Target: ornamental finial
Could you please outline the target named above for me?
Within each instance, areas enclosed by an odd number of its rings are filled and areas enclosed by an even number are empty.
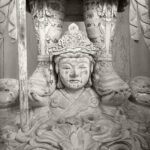
[[[73,24],[69,25],[68,29],[70,34],[74,34],[79,32],[79,28],[75,23],[71,23]]]

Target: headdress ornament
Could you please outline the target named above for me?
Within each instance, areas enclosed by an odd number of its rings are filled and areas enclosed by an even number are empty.
[[[98,48],[94,46],[94,45],[87,37],[82,31],[80,31],[78,26],[74,23],[73,22],[70,26],[69,24],[68,30],[60,39],[57,44],[57,45],[49,47],[49,51],[51,56],[55,56],[67,53],[83,53],[91,55],[94,57],[96,54],[98,50]]]

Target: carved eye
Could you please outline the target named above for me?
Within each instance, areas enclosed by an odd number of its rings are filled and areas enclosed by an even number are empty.
[[[82,67],[84,66],[78,68],[82,69],[85,69],[87,67]]]
[[[68,70],[72,68],[69,67],[63,67],[63,69]]]
[[[68,70],[72,68],[71,67],[67,65],[62,65],[62,69]]]
[[[88,68],[84,65],[80,65],[79,68],[82,69]]]

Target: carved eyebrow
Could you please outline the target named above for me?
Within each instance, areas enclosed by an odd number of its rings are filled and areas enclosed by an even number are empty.
[[[66,61],[67,62],[62,62],[61,65],[71,65],[71,63],[70,63]]]
[[[87,66],[87,64],[83,63],[79,63],[78,66]]]
[[[66,66],[64,65],[73,66],[71,67],[76,66],[82,65],[82,66],[87,64],[87,62],[85,61],[81,62],[77,62],[77,64],[75,63],[73,64],[66,61],[67,62],[62,62],[61,65],[64,66],[62,65]]]
[[[72,62],[65,61],[60,64],[68,64],[72,65]],[[78,61],[75,63],[87,63],[89,61]]]
[[[82,62],[78,62],[81,63],[87,63],[87,61],[80,61]]]

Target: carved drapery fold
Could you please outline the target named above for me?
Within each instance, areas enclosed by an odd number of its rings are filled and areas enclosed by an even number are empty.
[[[130,3],[130,30],[131,38],[138,41],[141,33],[144,38],[144,40],[149,50],[150,48],[150,25],[149,8],[149,0],[131,0]]]
[[[0,39],[2,39],[4,35],[5,31],[6,33],[8,29],[8,34],[12,40],[13,41],[17,39],[17,26],[16,11],[16,0],[2,0],[0,4],[0,13],[1,17],[0,24]],[[8,24],[8,28],[7,30],[7,26]]]

